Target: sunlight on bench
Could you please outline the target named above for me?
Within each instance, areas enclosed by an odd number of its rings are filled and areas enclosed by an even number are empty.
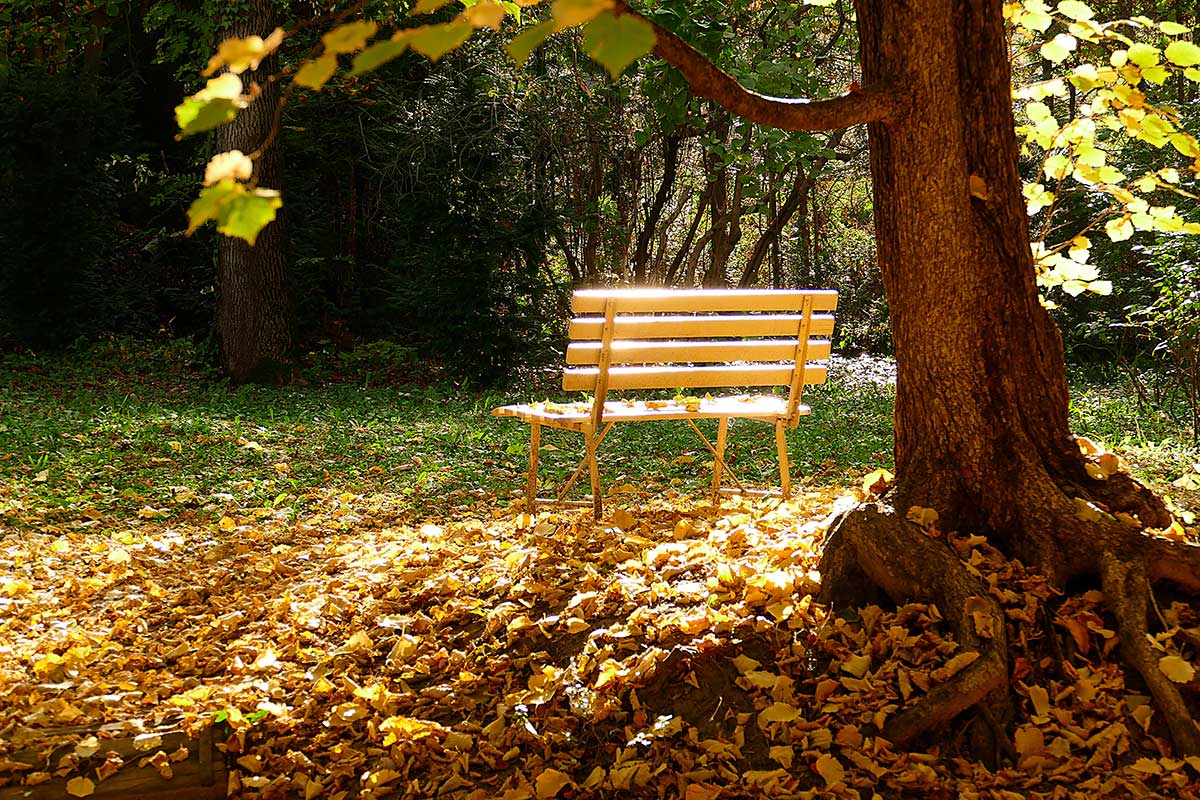
[[[526,509],[534,514],[538,502],[562,503],[586,467],[591,485],[591,504],[598,519],[602,513],[602,498],[597,450],[614,423],[653,420],[688,420],[714,458],[713,493],[719,494],[724,473],[745,491],[723,459],[730,420],[737,417],[774,424],[783,497],[791,496],[785,431],[811,410],[801,402],[803,386],[824,383],[838,292],[830,290],[726,290],[614,289],[574,292],[568,347],[562,383],[564,390],[590,394],[592,402],[519,404],[493,409],[493,415],[517,417],[531,425]],[[541,426],[577,431],[584,437],[585,457],[555,498],[541,500],[536,496]],[[665,399],[612,400],[610,391],[677,389],[681,394]],[[711,391],[749,388],[786,387],[787,394],[724,394],[712,397]],[[714,444],[695,424],[696,419],[718,419],[718,433]],[[682,395],[686,391],[703,391],[704,395]]]

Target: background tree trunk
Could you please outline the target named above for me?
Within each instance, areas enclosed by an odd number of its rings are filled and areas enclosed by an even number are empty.
[[[289,378],[288,356],[292,343],[293,307],[285,250],[286,241],[282,220],[277,219],[261,231],[253,248],[241,239],[221,236],[218,245],[218,270],[217,328],[223,369],[236,382],[283,382]],[[258,148],[270,134],[279,100],[278,83],[266,83],[261,96],[231,122],[216,130],[216,145],[219,152],[237,149],[249,154]],[[231,37],[268,34],[275,26],[270,0],[251,0],[247,12],[226,34]],[[282,187],[281,149],[277,140],[256,163],[256,178],[263,186]],[[274,57],[261,63],[258,70],[243,74],[244,81],[263,80],[279,68]]]

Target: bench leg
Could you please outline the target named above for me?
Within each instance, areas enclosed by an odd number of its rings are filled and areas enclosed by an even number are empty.
[[[714,472],[712,484],[712,492],[715,498],[719,495],[723,474],[725,470],[724,458],[729,422],[729,417],[720,417],[714,455]]]
[[[775,427],[775,432],[781,481],[782,494],[784,499],[789,499],[791,494],[790,474],[784,424],[783,420],[777,420]]]
[[[540,445],[540,424],[532,421],[530,431],[529,467],[527,481],[527,510],[531,515],[536,514],[536,505],[538,481],[538,464]]]
[[[598,521],[602,518],[602,497],[597,458],[596,454],[599,442],[593,430],[587,428],[583,431],[585,439],[586,456],[593,499],[594,518]]]

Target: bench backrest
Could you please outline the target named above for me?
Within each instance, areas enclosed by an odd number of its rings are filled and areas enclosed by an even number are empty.
[[[574,292],[566,366],[563,377],[564,390],[593,392],[596,402],[592,423],[599,424],[607,391],[622,389],[699,389],[746,386],[789,386],[788,422],[795,425],[804,384],[825,383],[826,367],[811,362],[828,359],[838,292],[830,290],[604,289]]]

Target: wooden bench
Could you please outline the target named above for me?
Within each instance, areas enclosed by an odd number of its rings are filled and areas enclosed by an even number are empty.
[[[596,451],[615,423],[651,420],[688,420],[714,458],[713,493],[718,494],[725,471],[742,488],[723,458],[731,418],[745,418],[774,424],[783,497],[791,496],[785,432],[811,411],[801,400],[804,385],[825,383],[826,367],[820,362],[828,359],[838,293],[828,290],[716,290],[616,289],[574,292],[568,347],[562,385],[564,390],[589,393],[593,399],[586,403],[537,403],[506,406],[492,410],[494,415],[516,417],[531,424],[526,508],[536,512],[541,426],[580,432],[584,439],[585,457],[556,498],[542,501],[562,503],[585,467],[589,472],[594,512],[599,520],[603,505]],[[707,391],[744,387],[786,387],[786,394],[706,396],[664,400],[612,400],[608,393],[623,390]],[[711,443],[694,422],[698,419],[718,419],[717,442]]]

